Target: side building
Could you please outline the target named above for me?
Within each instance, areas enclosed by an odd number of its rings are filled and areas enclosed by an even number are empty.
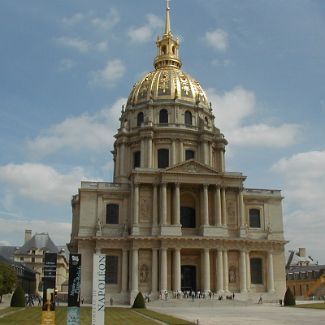
[[[286,273],[287,287],[289,287],[294,295],[298,298],[303,299],[325,299],[325,265],[319,265],[315,258],[308,256],[306,252],[306,248],[299,248],[298,252],[293,250],[289,252],[286,268]]]
[[[263,300],[276,300],[282,298],[286,288],[282,204],[281,190],[249,189],[244,187],[245,176],[241,173],[227,171],[225,163],[225,152],[228,142],[216,126],[212,109],[205,92],[198,81],[182,70],[182,62],[179,55],[180,41],[172,35],[170,20],[170,8],[167,6],[164,36],[157,39],[157,54],[154,60],[154,69],[134,85],[127,102],[122,108],[119,128],[115,138],[113,154],[114,160],[114,182],[81,182],[79,193],[72,198],[72,229],[70,250],[82,254],[82,271],[81,296],[90,303],[92,294],[92,259],[95,251],[107,255],[107,272],[106,276],[107,290],[116,302],[131,302],[138,292],[149,293],[153,299],[159,297],[159,292],[191,290],[224,294],[231,292],[240,293],[243,300],[263,294]]]
[[[24,245],[17,249],[14,253],[14,261],[19,262],[25,265],[32,270],[36,272],[36,290],[42,293],[43,278],[44,274],[43,270],[44,258],[44,253],[57,253],[57,263],[56,286],[59,292],[66,290],[61,287],[68,280],[68,258],[66,252],[64,248],[60,248],[56,246],[50,237],[48,233],[37,233],[32,236],[32,230],[25,230],[25,241]]]

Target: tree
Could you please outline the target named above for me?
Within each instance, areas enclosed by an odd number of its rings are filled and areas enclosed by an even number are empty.
[[[292,292],[289,287],[288,287],[284,297],[284,306],[292,306],[296,305],[295,297],[294,296]]]
[[[20,286],[18,286],[15,290],[13,295],[11,299],[11,303],[10,306],[13,307],[25,307],[25,293],[22,287]]]
[[[2,301],[2,296],[4,295],[12,292],[16,284],[17,280],[16,274],[15,273],[11,266],[4,263],[0,262],[0,304]]]
[[[140,291],[137,295],[135,300],[134,301],[132,308],[146,308],[144,298],[141,292]]]

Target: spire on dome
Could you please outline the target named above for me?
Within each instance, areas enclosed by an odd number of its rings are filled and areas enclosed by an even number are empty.
[[[170,0],[166,0],[166,13],[165,30],[165,35],[171,35],[171,31],[170,14]]]
[[[174,39],[171,31],[170,8],[170,0],[166,0],[166,14],[165,31],[161,39],[158,36],[156,44],[158,51],[157,55],[154,62],[154,66],[156,69],[168,67],[175,68],[181,68],[182,63],[179,57],[179,42],[178,38]]]

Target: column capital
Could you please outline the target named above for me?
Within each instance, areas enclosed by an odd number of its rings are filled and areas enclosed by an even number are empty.
[[[181,248],[177,247],[176,248],[175,246],[174,251],[181,251]]]

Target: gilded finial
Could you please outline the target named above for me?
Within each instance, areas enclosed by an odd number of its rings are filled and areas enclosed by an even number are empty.
[[[165,35],[167,35],[171,34],[171,30],[170,15],[170,0],[166,0],[166,16],[165,31]]]

